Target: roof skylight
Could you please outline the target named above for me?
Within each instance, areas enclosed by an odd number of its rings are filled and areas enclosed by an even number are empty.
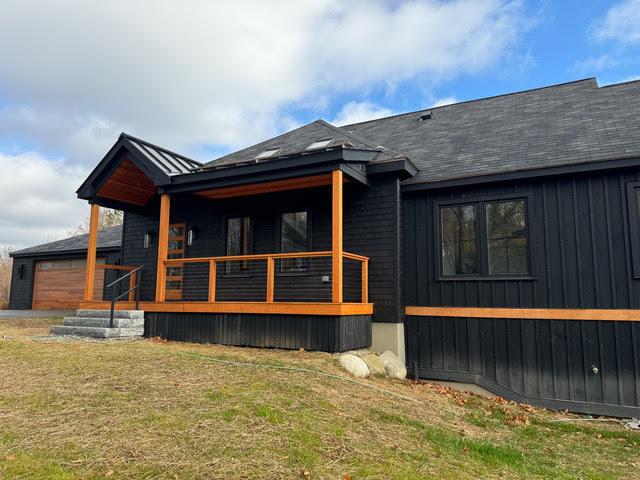
[[[281,149],[282,148],[276,148],[272,149],[268,149],[263,151],[254,158],[258,160],[271,157],[278,153]]]
[[[330,139],[326,139],[315,141],[307,147],[306,148],[305,150],[311,150],[323,148],[327,147],[333,140],[333,138],[328,138]]]

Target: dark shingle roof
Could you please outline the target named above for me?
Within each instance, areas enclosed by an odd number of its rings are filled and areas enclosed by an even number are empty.
[[[162,171],[170,176],[190,173],[196,168],[200,167],[201,163],[179,154],[170,151],[166,149],[137,138],[131,136],[125,133],[121,133],[121,137],[125,138],[133,148],[150,161]]]
[[[88,247],[88,234],[83,234],[40,245],[35,246],[12,252],[10,256],[33,256],[45,254],[58,254],[68,252],[86,250]],[[121,246],[122,230],[122,225],[111,227],[99,231],[98,236],[97,249],[116,249]]]
[[[382,145],[404,152],[419,169],[418,174],[405,183],[428,182],[590,162],[640,156],[640,81],[599,88],[594,78],[581,81],[474,101],[459,103],[432,109],[432,119],[419,122],[421,111],[343,127],[347,131],[369,138],[374,138]]]
[[[574,82],[445,106],[339,127],[318,121],[206,164],[207,168],[251,161],[263,150],[280,147],[279,155],[299,153],[314,141],[326,138],[350,142],[354,148],[375,149],[386,148],[374,161],[387,160],[391,157],[406,157],[414,163],[420,172],[404,183],[432,182],[494,174],[640,156],[640,81],[600,87],[594,78]],[[420,117],[429,110],[433,117],[420,122]]]
[[[327,148],[334,148],[338,146],[366,150],[380,150],[376,144],[332,125],[322,120],[317,120],[313,122],[242,150],[232,153],[212,162],[206,163],[203,168],[207,169],[243,163],[254,163],[257,156],[264,151],[279,148],[280,150],[274,156],[259,160],[265,162],[273,159],[305,152],[307,147],[317,140],[333,139]],[[392,152],[381,152],[381,157],[388,157]]]

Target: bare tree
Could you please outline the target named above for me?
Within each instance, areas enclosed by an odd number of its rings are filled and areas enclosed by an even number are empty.
[[[114,226],[121,225],[123,216],[122,211],[103,208],[100,209],[99,222],[99,230]],[[67,231],[68,235],[73,236],[88,233],[90,220],[89,213],[82,220],[80,224],[76,227]]]
[[[12,270],[12,259],[9,255],[12,249],[7,246],[0,246],[0,309],[4,309],[8,307]]]

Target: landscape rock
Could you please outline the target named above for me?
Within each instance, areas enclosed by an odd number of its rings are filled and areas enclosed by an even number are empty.
[[[380,354],[379,358],[383,361],[385,368],[386,373],[390,378],[399,379],[405,379],[407,374],[407,370],[405,366],[395,354],[388,350]]]
[[[364,361],[368,368],[371,375],[379,377],[386,377],[385,363],[374,353],[368,353],[361,356],[360,358]]]
[[[352,375],[359,378],[366,378],[370,373],[366,363],[362,359],[355,355],[347,353],[340,355],[339,360],[340,366]]]
[[[351,350],[343,353],[346,354],[351,354],[357,356],[361,358],[366,355],[372,354],[376,354],[372,350],[364,348],[360,349],[354,350]]]

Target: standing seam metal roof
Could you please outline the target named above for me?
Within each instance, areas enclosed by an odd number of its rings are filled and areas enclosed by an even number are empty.
[[[130,144],[146,158],[159,168],[165,173],[170,176],[192,173],[194,169],[200,168],[202,165],[201,163],[147,142],[124,133],[120,135],[125,138]]]

